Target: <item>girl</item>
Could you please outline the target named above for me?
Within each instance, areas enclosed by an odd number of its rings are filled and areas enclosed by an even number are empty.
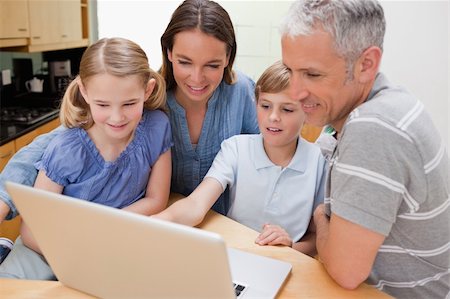
[[[261,232],[255,242],[261,245],[287,245],[310,255],[315,255],[315,233],[311,219],[314,208],[323,201],[326,163],[318,148],[299,137],[305,116],[299,102],[290,98],[287,93],[289,82],[289,72],[281,62],[277,62],[265,71],[256,84],[257,114],[261,135],[242,135],[231,137],[222,143],[221,148],[205,178],[197,188],[186,198],[178,201],[154,217],[189,225],[196,225],[200,223],[208,211],[227,186],[230,188],[231,206],[227,216],[249,227]]]
[[[89,47],[82,56],[79,76],[70,84],[63,98],[60,116],[61,123],[68,128],[53,139],[47,147],[40,161],[35,164],[39,172],[35,183],[35,187],[110,206],[146,215],[157,213],[166,207],[170,188],[171,162],[171,133],[168,119],[164,112],[160,111],[165,105],[165,83],[161,76],[150,69],[145,52],[136,44],[128,40],[119,38],[101,40]],[[0,267],[0,276],[31,279],[53,279],[53,273],[40,254],[40,250],[24,222],[21,229],[21,235],[10,254]]]

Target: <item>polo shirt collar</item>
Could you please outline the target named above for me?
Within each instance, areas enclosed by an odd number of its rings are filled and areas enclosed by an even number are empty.
[[[258,170],[263,168],[274,167],[279,167],[274,164],[268,157],[264,149],[263,143],[263,139],[262,134],[258,134],[260,135],[256,135],[256,142],[253,143],[254,163],[256,169]],[[302,146],[306,141],[299,137],[297,147],[294,155],[289,165],[285,168],[291,169],[295,171],[301,172],[305,172],[307,165],[307,159],[303,158],[302,160],[302,155],[307,155],[307,153],[301,153],[301,148],[307,149],[306,147]]]

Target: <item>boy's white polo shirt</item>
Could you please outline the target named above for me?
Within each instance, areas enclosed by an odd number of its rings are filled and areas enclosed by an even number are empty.
[[[222,142],[220,151],[217,155],[206,177],[211,177],[220,182],[224,190],[228,185],[230,189],[230,207],[227,216],[259,232],[265,223],[276,224],[284,228],[294,241],[298,241],[303,235],[308,227],[314,208],[323,201],[326,171],[324,170],[325,162],[318,147],[300,138],[294,157],[286,168],[274,165],[267,156],[264,150],[262,135],[240,135],[234,136]]]

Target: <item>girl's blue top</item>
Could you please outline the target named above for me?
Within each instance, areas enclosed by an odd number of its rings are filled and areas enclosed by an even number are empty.
[[[142,118],[136,129],[134,138],[115,161],[105,161],[84,129],[76,128],[64,130],[52,140],[46,149],[40,161],[35,164],[37,170],[44,170],[48,178],[64,187],[62,194],[117,208],[122,208],[129,205],[145,196],[147,185],[152,168],[159,156],[168,150],[172,145],[171,131],[167,115],[160,110],[152,111],[144,110]]]

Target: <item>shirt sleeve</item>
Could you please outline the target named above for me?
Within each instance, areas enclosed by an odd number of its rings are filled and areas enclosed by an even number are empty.
[[[336,214],[345,219],[386,236],[390,232],[392,225],[396,220],[397,214],[404,195],[405,186],[408,182],[407,166],[418,157],[414,155],[415,150],[410,142],[403,138],[399,138],[395,132],[381,125],[364,122],[348,124],[345,128],[337,150],[337,158],[330,177],[331,192],[330,196],[331,204],[331,212]]]
[[[4,182],[9,181],[29,186],[33,186],[37,175],[37,171],[34,164],[41,159],[42,156],[49,143],[65,129],[65,128],[61,126],[46,134],[41,135],[34,139],[33,142],[19,150],[9,161],[3,170],[0,175],[0,200],[4,201],[9,206],[10,210],[5,219],[9,220],[18,215],[18,211],[14,205],[11,198],[5,188]]]
[[[226,140],[221,143],[221,148],[219,152],[216,156],[210,168],[205,177],[210,177],[216,179],[222,186],[223,190],[225,190],[227,186],[232,187],[236,179],[237,165],[238,161],[237,152],[237,140],[236,135]]]
[[[142,129],[141,134],[143,134],[145,139],[145,147],[150,155],[149,159],[151,166],[158,160],[159,156],[163,154],[173,146],[172,136],[170,124],[168,117],[165,113],[159,110],[155,110],[153,111],[146,111],[145,116],[145,123]]]
[[[35,163],[36,169],[45,171],[47,177],[56,183],[62,186],[66,186],[70,184],[78,181],[84,168],[91,167],[92,163],[92,155],[88,153],[85,145],[86,141],[79,136],[78,131],[84,129],[74,128],[66,131],[52,140],[45,150],[41,160]],[[86,134],[85,138],[89,138]]]

